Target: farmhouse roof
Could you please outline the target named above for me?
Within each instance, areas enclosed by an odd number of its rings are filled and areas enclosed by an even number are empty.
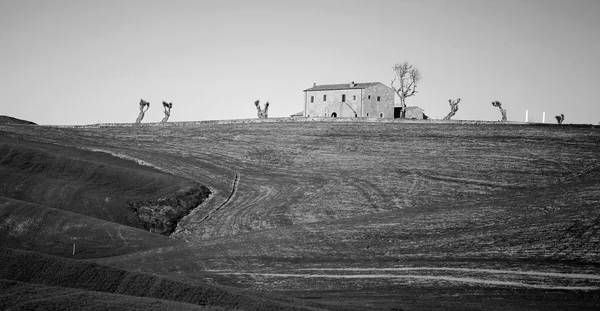
[[[406,111],[413,110],[419,110],[423,111],[425,110],[417,106],[407,106],[406,109]]]
[[[356,83],[351,82],[353,83],[338,84],[320,85],[315,85],[308,89],[303,90],[305,91],[313,91],[334,90],[357,89],[364,89],[382,83],[378,82]]]

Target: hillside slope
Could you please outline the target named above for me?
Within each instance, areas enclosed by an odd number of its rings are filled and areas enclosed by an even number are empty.
[[[162,171],[210,186],[214,196],[209,205],[185,218],[175,235],[188,240],[207,239],[290,225],[355,217],[407,208],[423,208],[440,205],[465,196],[483,197],[496,192],[541,188],[562,183],[598,165],[598,128],[547,127],[501,124],[483,125],[390,123],[386,124],[307,122],[303,123],[204,124],[188,126],[115,127],[99,128],[33,128],[25,132],[20,128],[6,128],[7,134],[30,140],[103,151],[145,163]]]
[[[84,291],[77,289],[61,287],[48,286],[0,279],[0,309],[5,310],[50,310],[54,311],[67,310],[76,310],[80,311],[87,310],[136,311],[189,310],[225,310],[224,308],[200,306],[191,304],[180,303],[164,300],[129,296],[90,291]]]
[[[8,116],[0,115],[0,124],[9,124],[18,125],[16,124],[25,125],[36,125],[36,123],[29,121],[16,118]]]
[[[206,199],[211,192],[208,188],[197,183],[163,173],[151,168],[144,167],[131,161],[122,160],[108,154],[49,144],[43,144],[3,137],[0,143],[0,196],[33,203],[80,214],[112,222],[168,235],[174,231],[179,220]]]
[[[0,126],[3,137],[33,143],[94,150],[142,163],[152,169],[209,186],[213,196],[181,220],[172,236],[187,242],[99,259],[95,261],[132,271],[139,269],[189,282],[210,282],[293,296],[335,308],[461,310],[596,310],[599,306],[600,187],[600,131],[596,128],[504,124],[324,122],[204,123],[128,127],[124,126],[69,128]]]
[[[79,214],[45,206],[12,199],[0,197],[0,242],[2,246],[25,250],[30,250],[52,255],[77,259],[107,257],[159,247],[181,244],[182,241],[139,229]],[[73,246],[75,246],[75,254],[73,254]]]
[[[148,274],[131,272],[86,262],[76,261],[30,252],[26,252],[0,247],[0,280],[16,281],[21,283],[3,281],[4,286],[11,287],[23,283],[44,285],[40,287],[28,285],[40,291],[36,295],[43,291],[56,290],[56,287],[75,289],[79,289],[79,294],[90,295],[100,298],[107,299],[107,295],[98,295],[94,292],[116,294],[134,297],[143,297],[206,306],[222,307],[229,309],[260,310],[270,309],[289,310],[302,310],[306,308],[292,306],[288,303],[271,301],[262,298],[252,297],[234,290],[206,284],[196,285],[178,282]],[[120,298],[122,302],[130,304],[136,300],[129,298]],[[61,289],[68,294],[73,292],[65,289]],[[15,297],[19,297],[21,293],[15,293]],[[15,301],[12,295],[8,300]],[[57,304],[64,303],[58,300]]]

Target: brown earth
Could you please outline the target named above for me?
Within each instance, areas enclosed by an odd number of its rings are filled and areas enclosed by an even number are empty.
[[[600,131],[591,126],[539,126],[535,125],[387,122],[272,122],[171,124],[163,126],[73,128],[0,126],[3,143],[27,147],[52,146],[105,154],[109,159],[137,165],[132,171],[148,175],[155,171],[210,186],[212,196],[180,221],[172,236],[179,240],[171,244],[156,243],[156,248],[134,247],[95,261],[128,270],[149,272],[173,279],[193,283],[212,283],[249,289],[254,293],[276,293],[334,309],[474,310],[478,309],[545,310],[593,310],[599,308],[600,210]],[[93,207],[83,215],[101,218]]]
[[[152,168],[142,166],[127,160],[119,159],[104,153],[57,145],[38,143],[7,137],[0,144],[0,195],[13,199],[80,214],[103,220],[167,235],[172,233],[180,219],[205,200],[210,195],[210,190],[196,182],[169,175]]]

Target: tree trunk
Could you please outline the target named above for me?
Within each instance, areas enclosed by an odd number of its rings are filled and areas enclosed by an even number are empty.
[[[161,121],[161,123],[166,123],[168,120],[170,116],[170,108],[169,110],[165,110],[164,112],[165,116]]]
[[[406,112],[406,108],[405,97],[400,97],[401,103],[401,111],[400,118],[405,118]]]
[[[454,115],[455,114],[454,111],[450,111],[448,115],[443,118],[443,120],[451,120],[451,119]]]
[[[136,123],[140,123],[144,117],[145,112],[141,110],[140,111],[140,112],[136,120]]]
[[[443,120],[449,120],[455,115],[458,110],[458,105],[461,99],[459,97],[458,99],[453,101],[450,98],[448,101],[450,105],[450,110],[449,114],[445,117],[444,116]]]

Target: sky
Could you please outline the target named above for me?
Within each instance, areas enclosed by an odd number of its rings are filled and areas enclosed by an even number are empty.
[[[510,121],[525,121],[525,111],[529,110],[529,121],[540,122],[545,111],[547,122],[555,123],[554,116],[563,112],[566,123],[600,124],[600,106],[597,91],[600,85],[600,0],[510,0],[504,1],[472,0],[273,1],[195,0],[188,1],[124,0],[0,0],[0,114],[49,125],[60,125],[134,122],[139,112],[139,99],[152,103],[142,122],[157,122],[164,118],[161,101],[173,102],[170,121],[187,121],[256,118],[255,100],[270,101],[269,117],[284,117],[303,110],[304,90],[312,85],[357,82],[380,82],[389,85],[393,77],[393,64],[406,61],[417,67],[423,75],[416,95],[407,99],[407,105],[421,107],[429,117],[442,118],[450,111],[448,99],[462,98],[454,119],[495,121],[501,118],[499,110],[491,105],[491,101],[501,101]]]

